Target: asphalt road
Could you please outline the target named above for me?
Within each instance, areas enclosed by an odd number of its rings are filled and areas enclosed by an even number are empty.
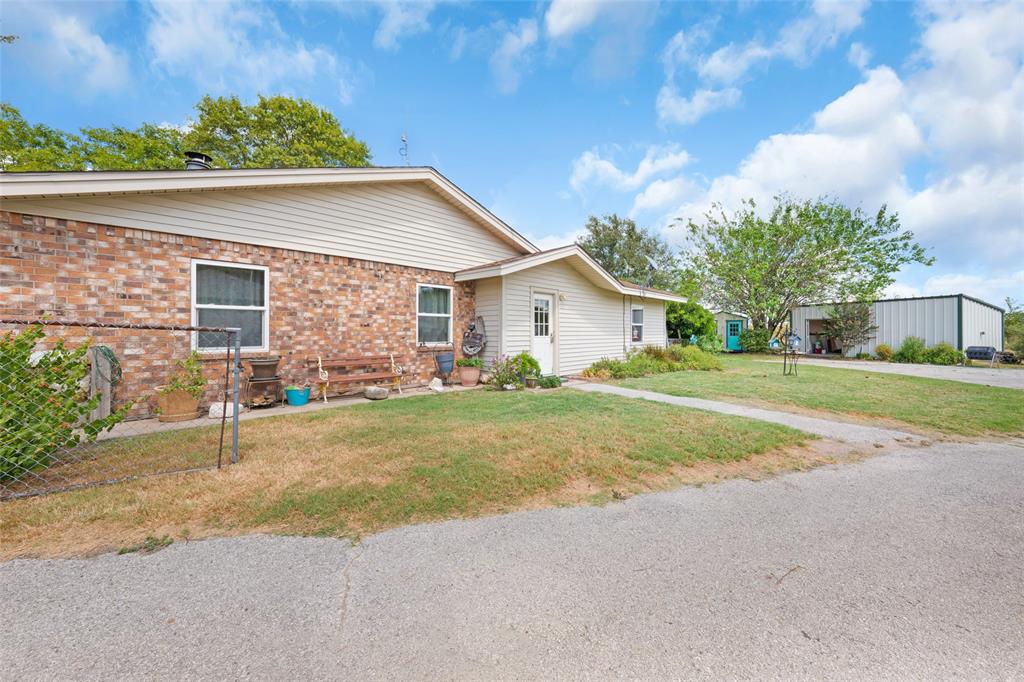
[[[602,508],[555,509],[405,528],[367,538],[356,549],[338,540],[258,537],[179,543],[154,554],[60,561],[16,561],[0,565],[0,678],[7,679],[265,679],[536,679],[540,678],[1007,679],[1024,677],[1024,446],[942,444],[757,482],[739,481],[637,497]]]

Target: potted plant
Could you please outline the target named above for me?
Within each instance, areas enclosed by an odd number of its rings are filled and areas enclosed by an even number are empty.
[[[512,358],[512,362],[516,367],[519,375],[520,381],[529,388],[536,388],[541,374],[541,369],[538,361],[531,355],[524,350]]]
[[[290,406],[302,406],[308,404],[311,390],[310,385],[306,384],[304,386],[290,385],[285,388],[286,400]]]
[[[463,387],[473,387],[477,385],[480,379],[480,376],[483,365],[483,361],[479,358],[473,357],[464,357],[458,359],[456,363],[459,371],[460,382]]]
[[[186,359],[178,361],[178,368],[166,385],[156,387],[156,396],[158,419],[162,422],[174,422],[194,419],[199,416],[199,405],[204,393],[207,382],[202,369],[201,355],[193,350]]]

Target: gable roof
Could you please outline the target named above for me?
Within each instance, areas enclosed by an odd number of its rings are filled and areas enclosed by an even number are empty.
[[[621,294],[667,301],[686,302],[685,298],[669,292],[648,288],[614,277],[580,246],[575,243],[566,246],[517,257],[501,260],[455,272],[455,281],[469,281],[510,274],[560,260],[567,260],[584,276],[597,286]]]
[[[207,170],[10,172],[0,172],[0,199],[23,199],[188,192],[219,190],[326,186],[348,184],[418,182],[425,184],[485,227],[527,254],[539,252],[537,247],[432,167],[362,167],[354,168],[223,169]]]

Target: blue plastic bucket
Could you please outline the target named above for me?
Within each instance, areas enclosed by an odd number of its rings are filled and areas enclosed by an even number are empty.
[[[309,401],[311,387],[307,387],[300,389],[286,389],[286,398],[289,405],[294,406],[301,406],[306,405]]]
[[[435,357],[439,373],[443,375],[447,375],[451,374],[454,368],[455,354],[451,352],[446,352],[442,353],[438,353]]]

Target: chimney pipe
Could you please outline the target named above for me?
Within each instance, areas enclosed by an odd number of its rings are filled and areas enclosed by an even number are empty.
[[[210,170],[212,167],[212,157],[199,152],[185,151],[185,170]]]

